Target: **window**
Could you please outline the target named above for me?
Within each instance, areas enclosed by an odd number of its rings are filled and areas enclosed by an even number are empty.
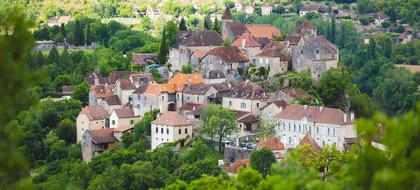
[[[301,125],[299,125],[299,132],[301,132]]]
[[[169,134],[169,129],[167,127],[166,132],[166,134]]]
[[[330,128],[327,129],[328,137],[330,134]]]
[[[130,120],[130,124],[133,124],[134,122],[134,120]]]
[[[144,100],[148,99],[146,98],[148,97],[144,96]]]
[[[164,131],[162,127],[161,130],[161,134],[165,133],[162,131]]]
[[[179,94],[177,94],[177,99],[179,99]]]
[[[335,136],[335,128],[333,128],[333,136]]]
[[[301,54],[303,54],[303,50],[301,50]]]
[[[292,143],[292,137],[289,137],[289,143]]]
[[[259,61],[262,65],[263,62],[263,59],[261,58],[260,57]]]
[[[266,64],[270,63],[269,62],[269,59],[267,57],[266,59]]]
[[[316,50],[317,55],[319,52],[319,50]]]
[[[98,124],[98,121],[96,121],[96,124]]]
[[[185,134],[188,134],[188,128],[185,128]]]
[[[115,125],[115,120],[112,120],[112,125]]]
[[[288,127],[288,131],[291,131],[291,127],[289,122]]]
[[[319,127],[316,127],[317,134],[319,134]]]
[[[189,101],[190,100],[190,96],[187,96],[187,100]]]
[[[241,103],[241,108],[246,108],[246,103]]]
[[[296,125],[294,123],[294,130],[296,133]]]
[[[229,101],[229,106],[232,106],[232,101]]]
[[[155,132],[158,133],[159,129],[158,131],[158,127],[157,126]]]
[[[165,101],[165,97],[163,95],[161,98],[161,101]]]
[[[181,134],[181,129],[180,130],[179,128],[178,133]]]
[[[311,132],[311,126],[309,126],[309,132]]]
[[[199,97],[197,97],[197,102],[199,102]]]
[[[140,100],[141,98],[141,96],[139,94],[137,99]]]
[[[256,107],[259,108],[260,104],[261,103],[256,103]]]

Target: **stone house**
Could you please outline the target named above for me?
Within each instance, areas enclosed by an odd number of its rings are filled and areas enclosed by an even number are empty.
[[[252,60],[254,57],[256,55],[261,52],[261,45],[251,36],[250,32],[245,32],[245,33],[238,37],[231,45],[239,48],[246,54],[246,56]]]
[[[327,13],[328,11],[327,7],[326,7],[322,5],[317,5],[313,4],[311,5],[307,5],[302,7],[299,12],[300,17],[302,17],[309,13]]]
[[[121,104],[124,106],[128,106],[132,104],[132,94],[136,88],[136,86],[129,80],[119,79],[121,80],[117,80],[114,91],[114,95],[118,95],[119,99],[121,100]]]
[[[388,20],[389,20],[390,17],[384,13],[373,13],[371,14],[367,14],[367,16],[370,16],[374,18],[375,19],[374,23],[377,27],[381,27],[382,23]]]
[[[295,72],[309,71],[312,73],[312,77],[318,82],[322,73],[332,68],[337,68],[338,64],[339,56],[339,52],[338,47],[334,44],[330,42],[323,36],[316,36],[304,40],[303,46],[297,46],[293,49],[292,58],[292,67]]]
[[[315,26],[310,22],[305,20],[305,21],[296,27],[292,35],[295,36],[297,36],[298,35],[303,37],[304,39],[313,37],[317,36],[317,30]]]
[[[102,152],[107,150],[111,150],[115,148],[115,144],[117,141],[113,134],[113,129],[109,128],[102,128],[100,129],[93,129],[85,131],[81,140],[82,152],[83,161],[88,162],[96,155]]]
[[[129,79],[131,74],[136,74],[135,72],[131,71],[114,71],[110,73],[109,78],[109,84],[114,84],[118,81],[116,80],[125,79],[125,80]]]
[[[98,105],[101,102],[108,96],[113,95],[115,85],[111,85],[105,84],[106,85],[99,84],[97,85],[95,85],[91,86],[91,88],[89,92],[89,104],[90,106],[94,105]]]
[[[158,57],[156,53],[133,53],[132,56],[132,66],[135,67],[145,67],[151,64],[157,63],[158,59]]]
[[[136,87],[136,88],[140,86],[142,84],[146,84],[151,82],[155,82],[154,81],[153,77],[151,73],[141,73],[139,74],[131,74],[129,79]]]
[[[284,143],[287,148],[296,148],[302,140],[307,134],[315,140],[317,144],[324,148],[327,145],[335,145],[338,150],[344,150],[345,138],[354,138],[357,136],[355,128],[353,124],[354,120],[354,114],[348,114],[339,109],[333,108],[327,108],[315,106],[297,105],[289,105],[281,112],[274,117],[279,121],[276,127],[276,136]]]
[[[287,35],[284,37],[284,41],[287,42],[288,42],[288,46],[292,47],[292,48],[297,46],[301,46],[303,45],[303,41],[304,41],[303,37],[299,35]]]
[[[212,70],[208,72],[207,72],[205,76],[204,77],[204,84],[214,84],[225,83],[226,81],[226,77],[223,71],[221,70]]]
[[[235,87],[228,93],[223,96],[222,102],[222,106],[236,111],[249,112],[255,115],[259,115],[260,111],[260,108],[264,107],[267,104],[268,96],[263,88],[254,83],[246,81]]]
[[[116,128],[122,126],[131,126],[133,127],[137,121],[138,122],[141,118],[139,116],[135,116],[133,110],[129,108],[119,108],[121,109],[116,109],[111,112],[109,119],[110,124],[110,128]]]
[[[76,119],[76,120],[77,142],[81,142],[83,133],[87,130],[94,129],[98,129],[105,128],[107,125],[106,120],[108,116],[108,111],[103,108],[103,107],[96,105],[94,106],[87,106],[83,108]]]
[[[257,148],[261,149],[262,148],[266,148],[272,151],[275,157],[278,161],[284,159],[284,158],[286,154],[285,146],[284,145],[279,138],[275,137],[265,137],[260,141],[258,142],[257,147]]]
[[[237,124],[239,130],[238,137],[243,137],[251,135],[255,135],[256,129],[257,131],[258,123],[259,119],[253,114],[249,112],[237,111],[235,111],[235,116]],[[232,137],[236,137],[236,134],[234,134],[230,136]]]
[[[118,127],[113,129],[113,134],[115,138],[119,141],[122,141],[122,138],[125,133],[129,133],[133,132],[134,128],[134,126],[120,126]]]
[[[109,79],[109,77],[103,76],[97,71],[95,72],[89,73],[84,77],[84,81],[90,85],[90,86],[102,84],[102,85],[111,83],[110,82]]]
[[[260,53],[255,56],[255,64],[256,68],[263,67],[270,70],[269,71],[268,77],[272,77],[276,74],[280,73],[284,73],[288,71],[289,63],[291,62],[291,58],[290,57],[287,53],[285,49],[281,48],[269,48],[265,49]]]
[[[411,28],[407,28],[402,34],[401,33],[397,39],[397,42],[400,43],[405,44],[411,41],[412,41],[412,30]]]
[[[205,31],[193,31],[195,32],[182,31],[178,32],[176,36],[176,43],[170,48],[169,53],[169,62],[172,66],[171,70],[177,71],[181,71],[182,65],[187,64],[191,62],[191,57],[195,51],[208,51],[223,44],[223,40],[217,32],[204,30]]]
[[[311,95],[305,92],[303,89],[299,88],[282,88],[284,89],[277,90],[276,93],[276,99],[283,100],[289,103],[293,103],[293,102],[301,100],[305,98],[310,99],[311,99],[315,98]]]
[[[185,86],[183,90],[179,92],[177,92],[177,108],[183,107],[185,103],[204,104],[209,104],[212,99],[211,96],[215,97],[218,92],[226,91],[230,90],[230,89],[227,84],[219,83],[221,84],[190,84],[186,86]]]
[[[201,71],[203,75],[208,76],[208,72],[214,70],[220,70],[224,72],[226,78],[231,79],[236,78],[244,73],[249,67],[249,60],[247,56],[237,47],[219,47],[211,50],[207,54],[201,61],[200,65],[194,66]]]
[[[260,118],[271,117],[273,117],[282,111],[289,105],[286,101],[282,100],[274,100],[276,101],[272,101],[265,106],[260,109]]]
[[[182,86],[178,87],[177,85],[173,84],[158,84],[152,83],[150,84],[144,84],[139,86],[133,93],[133,108],[135,116],[143,116],[147,112],[155,109],[160,111],[162,113],[168,111],[176,111],[176,92],[181,90]]]
[[[158,147],[166,143],[180,141],[181,146],[185,145],[191,141],[193,136],[192,131],[192,125],[191,121],[178,114],[177,112],[167,111],[155,120],[151,122],[151,149],[153,150]]]
[[[120,100],[118,96],[119,95],[111,95],[106,97],[98,104],[101,106],[106,110],[107,110],[110,115],[111,113],[114,109],[118,109],[123,108],[123,105],[122,105]]]

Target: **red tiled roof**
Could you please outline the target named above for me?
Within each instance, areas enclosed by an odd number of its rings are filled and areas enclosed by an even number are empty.
[[[191,121],[185,118],[176,112],[170,111],[166,111],[168,112],[163,113],[160,117],[150,123],[160,125],[162,125],[177,126],[190,125],[192,124]]]
[[[260,53],[255,56],[258,57],[277,57],[281,59],[279,60],[286,61],[290,59],[290,58],[284,51],[284,49],[278,48],[269,48],[265,49]]]
[[[136,89],[136,87],[131,81],[122,79],[120,81],[119,79],[120,85],[121,90],[132,90]]]
[[[125,132],[134,128],[133,126],[118,126],[118,127],[113,129],[114,132]]]
[[[321,148],[320,147],[312,137],[308,134],[306,134],[299,144],[298,146],[301,146],[306,144],[310,146],[312,148],[317,151],[320,151]]]
[[[113,134],[113,129],[111,128],[105,128],[101,129],[97,129],[87,130],[87,134],[88,132],[90,136],[92,141],[96,144],[107,143],[112,143],[117,141]]]
[[[277,100],[273,101],[269,103],[265,106],[259,109],[262,110],[272,104],[278,107],[279,108],[281,107],[283,109],[287,107],[289,105],[286,101],[282,100]]]
[[[271,41],[263,48],[275,48],[282,49],[286,48],[286,47],[288,43],[284,41]]]
[[[284,150],[284,145],[280,140],[279,138],[275,137],[266,137],[258,143],[258,147],[263,148],[267,148],[274,151],[277,150]]]
[[[222,17],[222,19],[233,19],[231,12],[229,8],[230,7],[226,7],[226,8]]]
[[[231,45],[231,46],[242,47],[243,47],[243,45],[242,43],[244,39],[245,41],[244,47],[260,47],[260,44],[251,36],[249,32],[246,32],[243,34],[234,41]]]
[[[134,114],[133,110],[129,108],[122,108],[118,109],[115,109],[114,111],[116,114],[118,118],[130,118],[135,117]]]
[[[147,65],[151,63],[156,63],[157,61],[157,54],[155,53],[133,53],[132,56],[132,64],[138,66]]]
[[[80,113],[81,114],[85,114],[89,119],[90,120],[100,120],[104,119],[108,117],[108,112],[101,106],[95,105],[93,106],[88,106],[84,107]]]
[[[121,103],[119,99],[118,95],[112,95],[105,97],[104,101],[109,105],[121,105]]]
[[[247,31],[247,29],[244,24],[236,22],[231,22],[227,23],[227,26],[233,34],[235,38],[236,37],[237,37],[241,35]]]
[[[284,41],[288,41],[290,43],[288,44],[294,45],[298,44],[302,37],[299,35],[287,35],[286,37],[285,35]]]
[[[103,98],[113,94],[113,87],[114,89],[115,85],[107,85],[97,84],[99,85],[95,85],[91,86],[91,91],[93,91],[93,92],[97,98]]]
[[[240,49],[238,47],[234,47],[233,46],[229,47],[221,47],[215,48],[208,52],[206,56],[211,55],[218,57],[226,64],[227,63],[232,63],[245,62],[249,61],[249,60],[244,53],[242,53]]]
[[[296,27],[294,31],[295,34],[301,34],[302,30],[310,30],[315,29],[314,25],[310,22],[306,20],[305,21]]]
[[[339,125],[350,124],[354,121],[350,121],[350,117],[341,110],[334,108],[327,108],[315,106],[298,105],[292,104],[285,108],[282,112],[278,113],[275,117],[279,119],[296,120],[301,120],[306,118],[308,122],[313,122],[327,124],[332,124]]]
[[[258,24],[256,25],[245,25],[245,26],[249,32],[250,32],[253,37],[265,37],[269,39],[273,39],[273,38],[281,35],[280,31],[275,27],[271,25],[262,24]]]
[[[186,74],[178,73],[168,81],[168,85],[169,84],[186,85],[190,83],[193,84],[200,84],[204,83],[204,80],[201,74]]]

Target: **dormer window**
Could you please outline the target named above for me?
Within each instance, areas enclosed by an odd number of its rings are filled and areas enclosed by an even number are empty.
[[[317,55],[319,52],[319,50],[316,50]]]
[[[303,50],[301,50],[301,54],[303,54]]]

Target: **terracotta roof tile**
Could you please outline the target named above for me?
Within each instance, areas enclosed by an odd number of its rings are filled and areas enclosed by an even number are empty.
[[[119,99],[118,95],[112,95],[105,97],[104,101],[109,105],[121,105],[120,99]]]
[[[122,79],[120,81],[119,79],[120,85],[121,90],[132,90],[136,89],[136,87],[131,81]]]
[[[339,125],[350,124],[354,121],[349,120],[352,119],[340,109],[332,108],[327,108],[315,106],[298,105],[292,104],[285,108],[282,112],[278,113],[275,117],[278,119],[297,120],[301,120],[306,118],[308,122],[313,122],[327,124],[332,124]]]
[[[90,120],[99,120],[106,119],[108,116],[108,112],[101,106],[95,105],[93,106],[88,106],[84,107],[80,113],[81,114],[85,114],[89,119]]]
[[[289,105],[286,101],[282,100],[277,100],[273,101],[264,106],[265,107],[260,108],[260,110],[262,110],[272,104],[278,107],[279,108],[281,107],[283,109],[287,107]]]
[[[274,151],[279,150],[285,150],[284,145],[279,138],[275,137],[265,137],[265,138],[261,140],[258,144],[258,147],[261,148],[267,148]]]
[[[320,151],[321,148],[320,147],[312,137],[308,134],[306,134],[299,144],[298,146],[300,146],[305,145],[305,144],[310,146],[312,148],[317,151]]]
[[[264,37],[269,39],[273,39],[273,38],[281,35],[280,31],[275,27],[271,25],[262,24],[258,24],[256,25],[245,25],[245,26],[249,32],[250,32],[253,37]]]
[[[232,46],[241,47],[245,46],[243,47],[260,47],[260,44],[253,38],[249,32],[246,32],[243,34],[234,41],[231,45]],[[242,44],[244,39],[245,43],[245,44]]]
[[[265,49],[260,53],[255,56],[258,57],[273,57],[271,58],[277,57],[281,59],[279,60],[286,61],[291,59],[284,50],[285,49],[277,48],[269,48]]]
[[[195,109],[200,107],[202,104],[199,104],[188,102],[186,103],[179,108],[180,110],[191,111],[195,110]]]
[[[266,99],[269,97],[268,96],[263,88],[262,88],[256,84],[251,82],[242,82],[240,85],[232,89],[229,93],[224,96],[227,97],[236,98],[247,99]]]
[[[190,83],[193,84],[199,84],[204,83],[204,80],[201,74],[186,74],[178,73],[168,81],[168,85],[169,84],[186,85]]]
[[[230,7],[226,7],[226,8],[222,17],[222,19],[233,19],[231,12],[229,8]]]
[[[241,35],[247,31],[247,29],[244,24],[236,22],[230,22],[226,24],[228,25],[227,26],[230,30],[234,36],[235,38]]]
[[[134,114],[133,110],[129,108],[119,108],[121,109],[117,109],[113,110],[116,114],[118,118],[131,118],[135,117]]]
[[[162,125],[177,126],[190,125],[192,124],[191,121],[185,118],[176,112],[168,111],[164,113],[160,116],[160,117],[150,123],[160,125]]]
[[[193,55],[199,59],[203,58],[207,53],[209,51],[203,50],[198,50],[194,51]]]
[[[212,55],[220,58],[225,64],[230,63],[245,62],[249,61],[249,60],[244,53],[242,53],[240,49],[238,47],[234,47],[232,46],[230,47],[221,47],[215,48],[208,52],[206,56]]]
[[[116,132],[125,132],[129,130],[134,129],[134,127],[132,126],[118,126],[117,128],[113,128],[113,131]]]
[[[90,135],[92,141],[97,144],[106,143],[112,143],[117,141],[113,134],[113,129],[109,128],[105,128],[101,129],[95,129],[85,131]]]
[[[136,66],[139,66],[148,65],[152,63],[156,63],[157,61],[157,54],[155,53],[133,53],[132,56],[132,64]]]

